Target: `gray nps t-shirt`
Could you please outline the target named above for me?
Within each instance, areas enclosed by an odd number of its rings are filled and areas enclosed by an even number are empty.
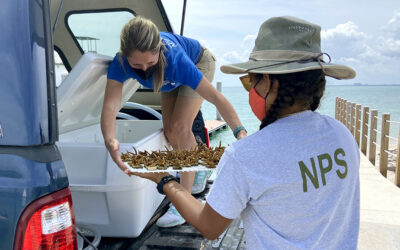
[[[359,230],[360,203],[359,184],[359,171],[360,157],[357,145],[347,128],[333,118],[310,111],[305,111],[278,120],[254,134],[236,142],[227,148],[218,165],[218,173],[207,199],[210,206],[223,217],[233,219],[242,216],[245,233],[247,249],[356,249]]]

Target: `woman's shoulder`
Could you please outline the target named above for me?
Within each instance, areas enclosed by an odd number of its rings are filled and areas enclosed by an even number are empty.
[[[162,42],[168,50],[180,48],[178,39],[175,34],[166,32],[160,32],[160,34]]]
[[[124,60],[122,54],[120,57],[119,53],[116,53],[116,54],[112,60],[111,61],[108,70],[107,78],[115,80],[122,82],[125,80],[126,76],[126,68],[124,71],[124,64],[123,66]]]
[[[316,113],[318,115],[319,115],[320,119],[325,121],[325,122],[329,123],[332,128],[339,130],[344,130],[342,131],[347,132],[349,131],[345,125],[343,123],[332,117],[327,115],[317,113],[318,112],[313,112]]]
[[[114,66],[118,66],[123,67],[123,65],[126,59],[124,55],[121,55],[118,51],[112,59],[110,63],[110,67],[111,65]]]

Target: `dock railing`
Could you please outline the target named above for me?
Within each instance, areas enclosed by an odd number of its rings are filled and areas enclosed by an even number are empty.
[[[362,153],[367,156],[370,162],[375,166],[376,162],[376,149],[379,148],[379,171],[383,176],[387,177],[388,165],[388,156],[390,155],[396,158],[394,182],[396,186],[400,187],[400,126],[398,131],[397,138],[390,135],[390,125],[400,125],[399,121],[390,120],[390,113],[383,113],[380,118],[378,115],[378,110],[374,109],[370,110],[371,109],[367,106],[362,107],[362,105],[350,102],[340,97],[336,97],[335,118],[344,124],[352,133]],[[389,150],[389,140],[397,141],[396,154]],[[378,127],[378,120],[381,124],[380,129]],[[378,138],[380,139],[378,143]]]

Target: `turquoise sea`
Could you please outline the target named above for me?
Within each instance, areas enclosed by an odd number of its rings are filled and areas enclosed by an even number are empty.
[[[352,102],[375,109],[379,111],[378,115],[380,118],[383,113],[390,113],[391,117],[390,120],[400,122],[400,85],[370,86],[344,86],[328,85],[320,105],[318,112],[334,117],[335,107],[335,98],[340,97]],[[222,93],[231,103],[238,114],[240,119],[250,134],[258,131],[260,123],[257,118],[253,115],[248,103],[248,93],[241,87],[222,87]],[[214,135],[211,139],[211,145],[215,146],[221,141],[223,146],[233,143],[235,140],[229,128]],[[201,109],[205,120],[216,120],[216,108],[205,100]],[[391,123],[390,136],[398,138],[399,128],[399,124]],[[390,139],[390,145],[397,145],[396,141]],[[377,128],[381,129],[379,123]]]

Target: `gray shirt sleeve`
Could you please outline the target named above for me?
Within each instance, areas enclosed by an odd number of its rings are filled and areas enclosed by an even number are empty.
[[[218,165],[217,176],[207,198],[207,203],[218,213],[222,216],[229,219],[236,219],[246,207],[249,199],[249,188],[247,180],[240,167],[240,164],[235,159],[232,151],[234,147],[230,147],[224,153]]]

